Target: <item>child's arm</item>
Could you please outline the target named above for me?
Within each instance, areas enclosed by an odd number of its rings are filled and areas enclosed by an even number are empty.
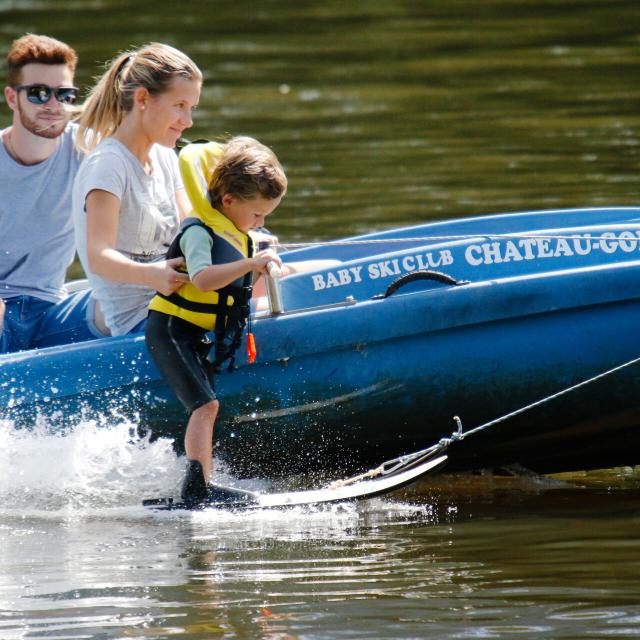
[[[193,284],[202,291],[207,291],[219,289],[240,278],[250,271],[261,273],[266,272],[266,264],[272,260],[280,265],[281,261],[275,252],[269,249],[258,252],[254,257],[241,259],[224,264],[216,265],[211,264],[211,254],[212,240],[206,230],[198,226],[191,226],[185,232],[181,240],[181,248],[185,256],[187,268]]]
[[[256,272],[259,275],[266,273],[266,266],[268,262],[273,261],[280,265],[280,259],[275,252],[269,249],[257,253],[253,258],[246,258],[232,262],[220,265],[211,265],[200,271],[192,278],[192,282],[199,290],[204,291],[217,290],[227,285],[243,276],[250,271]]]

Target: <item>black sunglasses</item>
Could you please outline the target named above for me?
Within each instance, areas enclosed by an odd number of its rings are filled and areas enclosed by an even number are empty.
[[[25,90],[26,94],[27,100],[33,104],[42,105],[46,104],[51,98],[53,94],[57,101],[66,104],[73,104],[78,97],[79,89],[76,87],[64,87],[54,88],[44,84],[33,84],[31,85],[17,85],[12,87],[15,91]]]

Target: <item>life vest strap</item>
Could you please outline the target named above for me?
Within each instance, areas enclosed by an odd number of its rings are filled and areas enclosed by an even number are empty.
[[[233,306],[217,303],[205,303],[189,300],[186,299],[176,293],[174,293],[168,296],[157,291],[158,296],[180,307],[193,312],[212,314],[228,314],[230,310],[234,308]]]

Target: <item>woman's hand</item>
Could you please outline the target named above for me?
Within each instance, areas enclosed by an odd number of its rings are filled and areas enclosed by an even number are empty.
[[[176,291],[182,285],[190,281],[189,275],[176,269],[184,265],[184,259],[180,257],[169,260],[151,263],[147,265],[149,278],[149,283],[152,288],[164,295],[170,295]]]

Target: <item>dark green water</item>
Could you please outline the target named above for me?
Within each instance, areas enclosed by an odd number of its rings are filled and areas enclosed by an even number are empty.
[[[0,424],[0,634],[2,640],[101,638],[315,638],[640,638],[640,489],[637,469],[614,470],[559,486],[471,477],[423,483],[400,502],[380,501],[359,507],[318,513],[161,519],[140,512],[145,478],[168,470],[180,479],[173,453],[130,449],[125,424],[100,437],[89,422],[74,442],[17,437],[9,425]],[[0,46],[27,31],[49,33],[74,45],[80,54],[79,85],[86,90],[104,62],[119,50],[156,40],[183,48],[205,72],[205,85],[191,138],[248,133],[274,148],[288,171],[291,189],[270,225],[283,241],[311,241],[440,218],[548,208],[638,204],[640,3],[635,0],[489,0],[236,2],[72,0],[0,0]]]
[[[287,240],[321,239],[433,219],[509,211],[597,205],[638,204],[638,138],[640,90],[637,80],[640,4],[632,0],[442,0],[415,2],[394,0],[347,3],[339,1],[263,2],[128,2],[71,0],[67,2],[0,2],[0,42],[3,47],[26,30],[49,32],[75,45],[80,55],[79,84],[86,89],[105,61],[119,50],[153,40],[168,42],[188,52],[207,76],[192,138],[241,133],[256,136],[277,150],[291,179],[289,194],[271,224]]]

